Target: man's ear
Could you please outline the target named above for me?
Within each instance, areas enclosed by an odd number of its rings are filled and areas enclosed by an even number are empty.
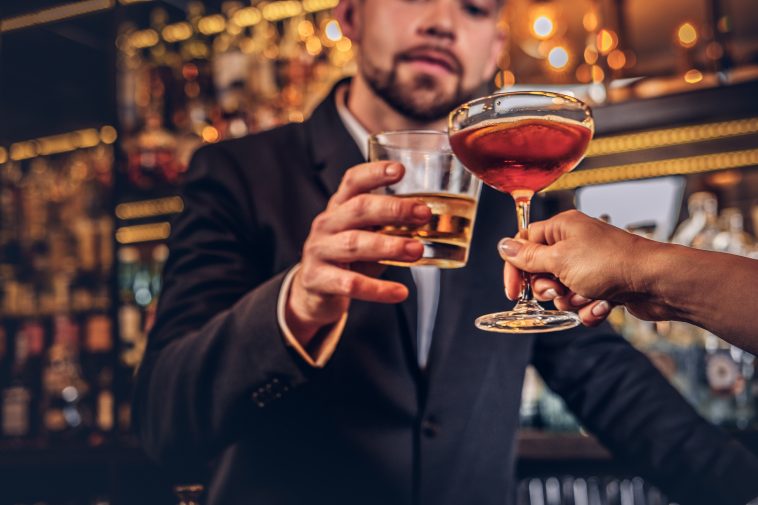
[[[345,36],[354,42],[359,42],[362,28],[358,14],[359,4],[364,0],[341,0],[338,5],[334,8],[333,13],[334,17],[338,21]]]

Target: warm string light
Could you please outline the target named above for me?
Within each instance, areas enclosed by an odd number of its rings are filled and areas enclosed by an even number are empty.
[[[680,25],[677,31],[677,40],[680,45],[685,48],[690,48],[694,47],[697,43],[698,39],[698,33],[694,25],[690,22],[685,22]]]
[[[702,72],[696,69],[689,69],[684,75],[684,79],[686,83],[691,84],[696,84],[702,81],[704,77]]]
[[[145,218],[178,213],[182,212],[184,208],[184,203],[182,198],[178,196],[164,198],[122,203],[116,206],[115,213],[118,218],[122,220],[140,219]]]
[[[543,40],[548,39],[554,35],[556,31],[555,23],[550,17],[545,15],[537,16],[532,25],[532,31],[536,38]]]
[[[116,230],[116,241],[120,244],[129,244],[165,240],[170,236],[171,226],[169,222],[162,222],[147,224],[121,227]]]
[[[600,54],[607,55],[617,47],[619,41],[617,33],[615,31],[607,29],[603,29],[598,32],[597,37],[597,47],[600,53]]]
[[[262,10],[263,18],[270,22],[279,21],[299,15],[303,11],[303,7],[302,3],[296,0],[279,0],[265,5]]]
[[[180,49],[181,56],[186,59],[206,59],[210,57],[211,46],[214,52],[225,52],[244,28],[251,28],[265,21],[271,25],[308,13],[313,13],[333,8],[338,4],[338,0],[280,0],[263,4],[258,7],[252,6],[225,10],[223,14],[202,15],[202,9],[190,9],[190,20],[174,23],[155,29],[166,22],[167,16],[162,9],[154,11],[151,17],[152,28],[133,31],[118,38],[116,46],[127,53],[137,50],[149,50],[152,57],[159,59],[167,58],[173,54],[164,45],[160,44],[161,40],[169,44],[183,42]],[[317,57],[327,48],[336,48],[328,54],[330,61],[338,66],[343,66],[352,60],[352,42],[343,35],[338,21],[327,18],[322,21],[320,30],[317,34],[313,21],[305,18],[295,24],[299,40],[308,56]],[[260,52],[266,59],[275,59],[282,56],[276,44],[267,43],[255,34],[237,38],[236,43],[245,55]],[[204,36],[215,37],[211,45],[201,40],[192,38],[196,32]],[[190,83],[186,94],[195,96],[196,87]],[[207,138],[212,140],[213,136],[209,131]]]
[[[569,64],[570,58],[568,51],[565,47],[561,46],[556,46],[551,49],[548,54],[548,62],[551,67],[556,70],[562,70],[566,68]]]
[[[249,27],[254,26],[260,22],[263,18],[261,11],[255,7],[248,7],[237,10],[233,14],[231,19],[238,27]]]

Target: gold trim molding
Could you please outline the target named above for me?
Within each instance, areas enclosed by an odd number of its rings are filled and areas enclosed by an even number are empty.
[[[758,149],[743,150],[669,159],[581,170],[564,175],[555,183],[544,191],[553,191],[575,189],[579,187],[648,178],[675,175],[685,175],[720,170],[740,168],[758,165]]]
[[[25,14],[0,20],[0,33],[5,33],[34,26],[56,22],[82,15],[110,9],[115,6],[115,0],[85,0],[70,3],[37,11],[29,14]]]
[[[592,141],[588,149],[587,157],[595,157],[665,147],[702,142],[758,133],[758,118],[743,119],[654,130],[599,138]]]

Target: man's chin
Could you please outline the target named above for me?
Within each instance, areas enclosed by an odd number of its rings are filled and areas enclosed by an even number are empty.
[[[408,101],[414,103],[420,108],[426,108],[438,106],[440,104],[454,101],[456,94],[455,86],[448,86],[434,79],[434,77],[423,74],[408,82],[399,81],[398,84],[400,94],[405,96]]]
[[[438,96],[444,96],[453,97],[459,84],[459,79],[457,75],[450,73],[443,74],[441,73],[407,69],[407,71],[401,68],[397,76],[397,81],[399,85],[415,92],[427,91],[435,94]]]

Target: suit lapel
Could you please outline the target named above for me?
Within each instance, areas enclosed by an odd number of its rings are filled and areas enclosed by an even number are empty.
[[[432,341],[428,359],[427,374],[433,383],[432,376],[438,373],[443,368],[452,343],[456,335],[461,332],[460,324],[473,324],[473,321],[462,321],[462,314],[469,301],[469,291],[467,287],[472,273],[470,268],[453,269],[441,270],[439,299],[436,319],[434,325]]]
[[[327,200],[336,192],[347,169],[365,161],[359,148],[341,120],[335,104],[335,96],[337,88],[347,81],[342,81],[335,86],[330,94],[315,110],[305,125],[317,180],[322,189]],[[409,268],[388,267],[381,278],[404,284],[409,290],[409,299],[397,305],[398,315],[405,323],[404,347],[407,352],[412,353],[413,362],[417,364],[416,357],[417,309],[416,288]]]

